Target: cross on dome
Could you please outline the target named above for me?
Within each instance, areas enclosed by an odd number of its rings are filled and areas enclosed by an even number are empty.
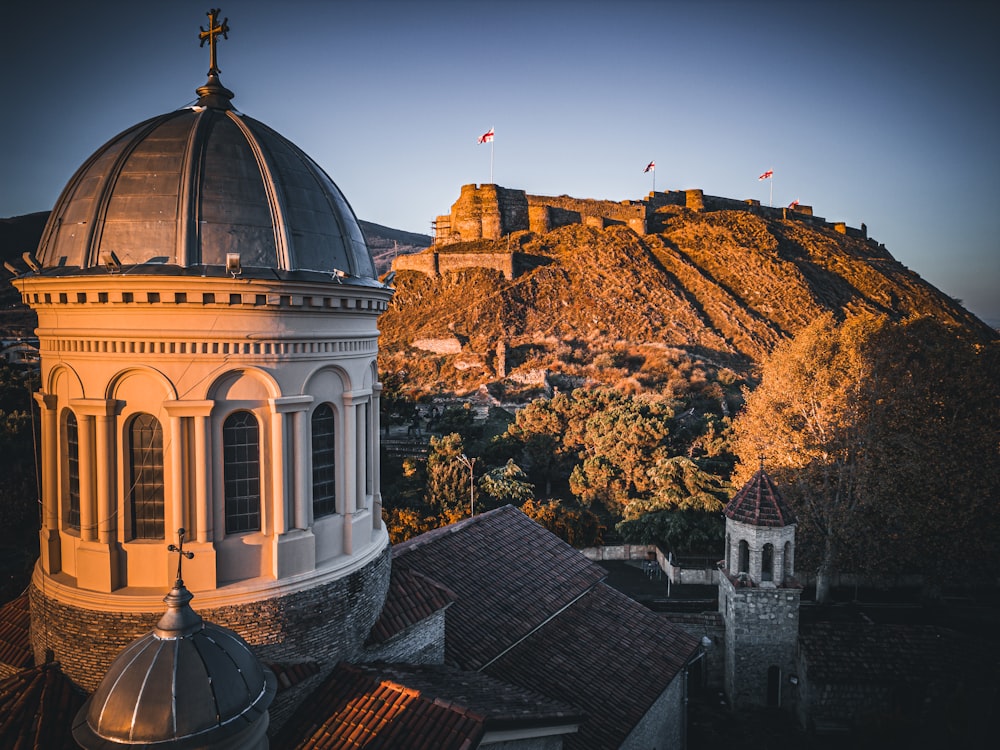
[[[194,557],[194,552],[183,550],[184,537],[186,532],[184,528],[179,528],[177,532],[178,536],[178,545],[172,544],[168,545],[168,552],[178,552],[178,561],[175,586],[183,585],[182,572],[182,563],[184,558],[191,559]]]
[[[228,39],[228,17],[223,20],[221,24],[218,23],[218,16],[220,9],[217,8],[209,10],[206,14],[209,18],[209,28],[207,29],[200,27],[200,46],[203,47],[207,39],[210,47],[210,67],[208,72],[209,76],[217,75],[221,72],[217,65],[217,38],[220,34],[224,39]]]

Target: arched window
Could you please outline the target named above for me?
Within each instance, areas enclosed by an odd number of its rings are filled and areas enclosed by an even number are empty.
[[[739,543],[739,573],[749,573],[749,546],[746,540],[741,540]]]
[[[761,567],[761,581],[772,581],[774,577],[773,575],[774,555],[774,548],[772,544],[768,543],[762,548]]]
[[[336,513],[336,471],[335,414],[330,404],[321,404],[312,414],[312,465],[313,487],[313,514],[315,518]]]
[[[162,429],[157,419],[149,414],[139,413],[130,420],[128,428],[129,450],[128,454],[130,471],[128,491],[132,539],[164,539],[164,491],[163,440]]]
[[[726,536],[726,548],[725,567],[726,571],[731,571],[731,539],[728,533]]]
[[[68,527],[76,530],[80,530],[80,489],[78,424],[74,413],[70,412],[66,416],[65,429],[67,460],[67,500],[65,514],[65,522]]]
[[[786,542],[784,546],[783,563],[783,579],[790,579],[793,575],[792,547],[791,542]]]
[[[223,457],[225,528],[226,534],[260,530],[260,459],[259,428],[256,418],[248,411],[238,411],[230,415],[225,421],[223,427]]]

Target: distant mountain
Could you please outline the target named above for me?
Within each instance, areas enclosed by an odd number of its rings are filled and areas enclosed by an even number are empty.
[[[358,220],[375,261],[377,272],[380,276],[389,270],[393,259],[399,255],[414,253],[426,248],[431,244],[431,236],[394,229],[370,222]]]
[[[969,330],[984,341],[995,340],[997,332],[899,262],[881,245],[856,230],[845,231],[823,221],[760,209],[692,210],[683,206],[658,207],[645,234],[619,224],[602,228],[580,222],[548,231],[518,231],[497,241],[484,239],[434,246],[437,258],[413,256],[397,270],[395,299],[380,320],[380,355],[384,371],[405,372],[408,383],[424,391],[473,390],[485,385],[520,383],[572,384],[596,378],[632,388],[662,387],[651,369],[662,368],[665,355],[676,368],[684,358],[731,369],[743,376],[781,340],[794,334],[826,310],[840,316],[865,310],[887,314],[896,320],[927,315]],[[504,257],[513,249],[514,279],[504,276]],[[592,210],[580,200],[579,214]],[[481,254],[482,264],[470,259]]]

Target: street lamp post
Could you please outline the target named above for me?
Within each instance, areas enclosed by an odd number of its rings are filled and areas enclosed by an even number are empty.
[[[470,471],[470,517],[474,515],[474,492],[475,488],[474,479],[474,466],[477,459],[475,458],[470,458],[463,453],[456,458]]]

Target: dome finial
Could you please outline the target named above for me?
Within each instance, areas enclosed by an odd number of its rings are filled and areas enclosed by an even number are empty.
[[[195,90],[199,97],[198,105],[219,109],[232,109],[230,101],[234,96],[233,92],[223,86],[219,78],[220,71],[217,64],[217,38],[220,34],[224,39],[228,39],[228,17],[219,24],[218,17],[220,9],[214,8],[209,10],[206,14],[209,18],[209,29],[200,27],[200,46],[203,47],[207,39],[210,47],[210,67],[208,73],[208,82]]]

